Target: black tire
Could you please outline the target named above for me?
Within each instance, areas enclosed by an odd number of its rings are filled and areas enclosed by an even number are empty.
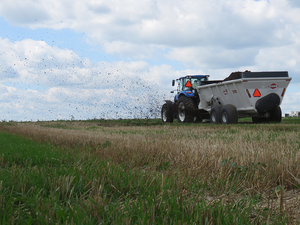
[[[238,113],[236,107],[230,104],[229,104],[222,106],[221,114],[221,118],[220,116],[221,122],[223,124],[237,124],[238,122]]]
[[[275,122],[276,122],[280,123],[282,119],[282,112],[280,106],[277,107],[273,110],[270,112],[270,121]]]
[[[191,98],[189,98],[185,96],[180,96],[178,102],[177,110],[178,112],[177,116],[178,118],[178,122],[182,123],[193,122],[195,115],[194,117],[196,107],[195,107],[194,103]]]
[[[223,106],[219,105],[216,104],[212,106],[210,113],[210,119],[211,123],[215,124],[219,124],[221,122],[220,118],[221,120],[221,115],[220,117],[222,107]]]
[[[170,110],[166,102],[162,107],[161,114],[162,122],[165,123],[173,123],[173,114],[172,110]]]

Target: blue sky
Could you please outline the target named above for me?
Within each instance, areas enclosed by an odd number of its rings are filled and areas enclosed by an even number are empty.
[[[171,80],[189,74],[210,74],[212,79],[225,79],[231,72],[247,70],[258,71],[287,70],[293,79],[287,91],[282,107],[282,112],[300,111],[300,15],[300,2],[295,0],[276,0],[272,1],[238,0],[221,1],[215,0],[160,1],[148,0],[137,1],[129,0],[117,0],[112,2],[89,0],[79,0],[75,2],[70,0],[13,0],[2,0],[0,6],[0,102],[4,106],[1,111],[0,120],[33,120],[105,118],[143,117],[150,116],[159,111],[164,98],[170,98]]]

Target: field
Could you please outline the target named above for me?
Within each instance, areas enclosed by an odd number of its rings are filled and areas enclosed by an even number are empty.
[[[242,120],[236,125],[212,125],[208,123],[182,124],[163,124],[158,120],[110,120],[27,122],[0,122],[0,224],[300,224],[300,118],[284,118],[281,124],[253,124],[247,119]]]

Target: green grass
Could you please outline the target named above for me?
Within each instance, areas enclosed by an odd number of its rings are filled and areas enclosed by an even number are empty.
[[[80,155],[77,149],[54,148],[51,144],[42,144],[13,135],[5,133],[0,133],[0,224],[149,224],[245,224],[256,223],[265,224],[269,222],[279,224],[285,224],[284,217],[280,216],[278,212],[265,209],[257,209],[260,202],[260,195],[245,196],[231,203],[226,203],[226,199],[230,198],[230,193],[239,187],[235,184],[226,184],[220,180],[211,180],[209,185],[199,177],[198,179],[192,179],[181,173],[169,173],[169,163],[165,163],[159,167],[157,171],[144,169],[139,170],[127,168],[107,160],[101,160],[90,157],[88,153],[84,155]],[[228,188],[227,195],[222,197],[217,197],[217,192],[213,201],[207,201],[207,191],[213,187],[215,191],[226,186]],[[224,166],[232,166],[230,161],[223,162]]]

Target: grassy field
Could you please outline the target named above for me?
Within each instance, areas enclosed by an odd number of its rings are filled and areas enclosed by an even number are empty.
[[[212,125],[208,123],[184,124],[163,124],[158,120],[110,120],[27,122],[0,122],[0,224],[220,224],[300,224],[300,118],[284,118],[281,124],[252,124],[249,119],[240,120],[238,125]]]

